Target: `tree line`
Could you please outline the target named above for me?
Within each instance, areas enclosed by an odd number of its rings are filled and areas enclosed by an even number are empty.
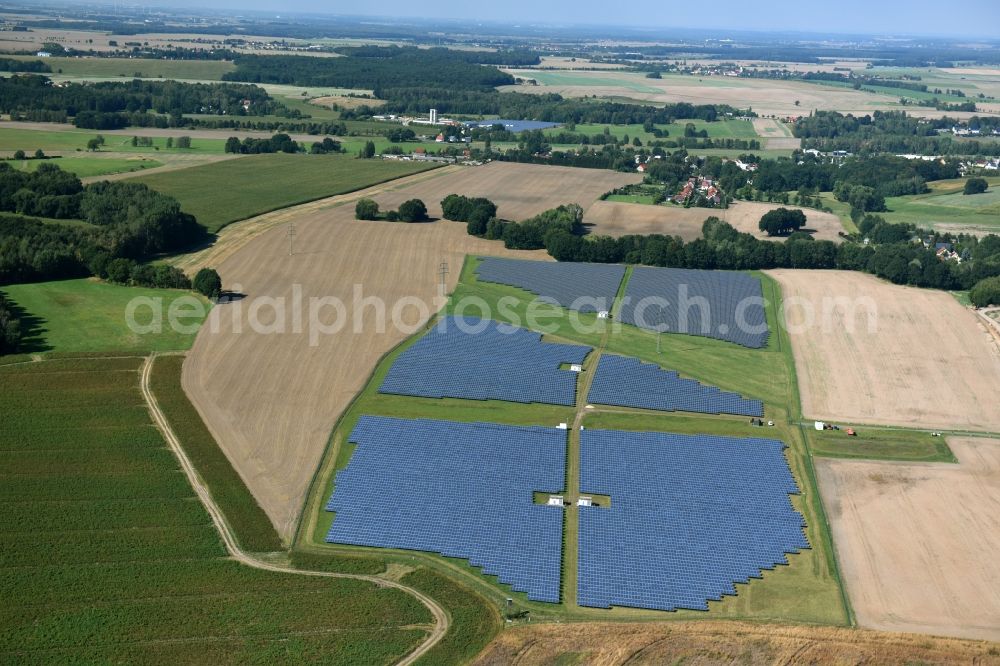
[[[272,99],[264,89],[254,85],[227,83],[185,83],[174,81],[152,81],[136,80],[120,82],[65,83],[55,86],[48,77],[32,74],[23,74],[0,79],[0,112],[9,114],[15,119],[43,121],[75,119],[76,126],[92,129],[113,129],[131,125],[144,126],[179,124],[183,114],[203,114],[223,116],[302,115]]]
[[[872,115],[858,116],[831,111],[818,111],[810,115],[800,118],[792,128],[795,136],[803,139],[803,148],[829,152],[838,150],[867,155],[882,153],[900,153],[930,155],[970,155],[991,154],[996,152],[996,146],[994,142],[955,138],[949,134],[942,134],[937,131],[948,129],[961,122],[953,118],[926,119],[909,116],[905,111],[875,111]]]
[[[793,232],[783,243],[759,239],[748,233],[743,233],[716,217],[708,217],[703,225],[701,238],[688,242],[674,235],[629,235],[618,238],[585,235],[582,209],[574,204],[560,206],[518,223],[491,217],[484,222],[473,212],[495,210],[495,205],[488,200],[449,195],[441,204],[456,212],[450,219],[466,220],[468,234],[503,242],[507,249],[544,249],[558,261],[617,263],[696,269],[751,270],[778,268],[835,269],[867,272],[897,284],[952,290],[970,288],[986,279],[1000,276],[1000,236],[990,235],[980,239],[973,236],[959,236],[960,250],[967,259],[961,263],[939,260],[932,244],[911,242],[914,236],[938,238],[910,224],[890,224],[879,216],[869,215],[862,221],[861,230],[870,240],[867,244],[848,239],[839,245],[831,241],[819,241],[798,230],[805,222],[802,211],[775,210],[762,217],[760,228],[774,234]]]

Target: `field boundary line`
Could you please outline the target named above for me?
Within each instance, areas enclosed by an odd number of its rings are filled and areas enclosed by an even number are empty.
[[[451,624],[450,616],[436,601],[414,588],[393,580],[372,575],[339,573],[322,571],[303,570],[258,559],[242,550],[224,515],[212,497],[208,487],[204,484],[165,417],[150,387],[150,379],[155,358],[158,354],[154,352],[146,357],[140,371],[140,383],[142,394],[152,417],[177,459],[200,501],[210,516],[229,555],[242,564],[257,569],[286,574],[359,580],[371,583],[381,588],[394,588],[414,597],[430,611],[435,621],[433,627],[425,641],[398,662],[398,666],[409,666],[430,651],[444,638]]]
[[[823,493],[815,468],[815,462],[811,444],[803,423],[803,411],[798,376],[797,365],[791,339],[783,325],[784,317],[783,289],[778,280],[766,272],[761,272],[761,276],[766,277],[770,287],[773,303],[778,351],[785,356],[790,371],[789,376],[790,385],[789,426],[793,428],[797,425],[803,446],[805,471],[816,494],[815,501],[816,510],[821,523],[820,531],[827,554],[827,560],[840,595],[847,626],[853,628],[857,627],[857,621],[843,575],[832,532],[832,527],[824,504]]]

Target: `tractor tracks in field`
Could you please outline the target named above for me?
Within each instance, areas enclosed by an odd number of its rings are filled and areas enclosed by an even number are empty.
[[[292,575],[360,580],[371,583],[381,588],[394,588],[414,597],[428,609],[434,618],[434,624],[424,642],[398,662],[398,666],[407,666],[414,663],[438,644],[444,637],[450,627],[450,618],[445,610],[436,601],[414,588],[393,580],[372,575],[354,574],[303,570],[260,559],[242,549],[226,519],[188,457],[159,406],[150,386],[153,363],[158,354],[154,353],[146,357],[140,371],[140,384],[143,397],[155,422],[181,466],[196,494],[210,516],[230,556],[244,565],[257,569]]]

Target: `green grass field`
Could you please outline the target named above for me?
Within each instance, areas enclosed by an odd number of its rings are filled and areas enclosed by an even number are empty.
[[[798,400],[790,346],[784,331],[774,333],[767,349],[752,350],[710,339],[679,335],[663,335],[659,354],[655,336],[630,326],[613,324],[603,333],[594,314],[580,314],[578,320],[592,331],[576,332],[562,309],[539,308],[561,317],[543,320],[554,328],[545,334],[553,341],[572,341],[660,363],[690,377],[765,400],[767,417],[778,422],[776,428],[752,428],[744,418],[707,417],[628,410],[623,414],[597,410],[584,412],[586,426],[779,438],[789,444],[788,459],[803,492],[791,500],[806,518],[812,549],[790,558],[790,565],[765,574],[764,580],[740,587],[738,596],[711,603],[708,617],[765,619],[830,624],[846,624],[847,612],[802,430],[798,426]],[[575,408],[533,404],[525,405],[492,401],[439,400],[377,394],[377,389],[394,360],[414,342],[415,336],[384,357],[366,387],[338,423],[303,514],[303,526],[297,538],[302,547],[333,552],[356,552],[352,549],[322,543],[333,519],[322,507],[331,492],[333,474],[347,465],[354,448],[345,439],[361,414],[373,414],[521,424],[551,424],[571,421],[582,403]],[[581,619],[679,619],[705,617],[705,613],[687,612],[665,613],[624,608],[609,611],[580,607],[570,602],[557,605],[532,602],[462,561],[404,551],[384,549],[361,549],[368,554],[377,554],[391,561],[419,561],[461,579],[497,604],[509,595],[518,608],[530,610],[533,618],[552,620]],[[458,314],[457,304],[466,297],[482,298],[497,319],[524,326],[528,305],[535,296],[514,288],[477,282],[474,273],[475,259],[468,258],[446,311]],[[576,522],[568,518],[564,538],[564,599],[575,598]],[[776,331],[776,306],[781,297],[776,283],[762,275],[772,331]],[[578,474],[572,453],[567,473],[571,487]],[[498,317],[500,298],[511,297],[517,300]],[[584,365],[584,376],[591,372],[595,361],[592,355]],[[578,438],[578,433],[570,432],[570,452]]]
[[[214,526],[151,420],[139,388],[140,358],[53,360],[0,367],[0,479],[0,595],[0,662],[24,664],[81,663],[216,664],[323,662],[333,664],[393,664],[424,638],[432,617],[420,602],[405,593],[361,581],[281,574],[248,568],[227,557]]]
[[[728,138],[755,139],[760,138],[749,121],[735,120],[721,120],[714,122],[708,122],[701,120],[680,120],[673,123],[655,126],[670,133],[664,140],[680,138],[684,137],[685,126],[689,123],[695,126],[696,131],[706,130],[710,138]],[[638,137],[645,143],[655,140],[654,135],[645,131],[641,124],[618,125],[584,124],[578,124],[574,131],[590,136],[603,133],[606,126],[610,134],[621,139],[626,135],[631,139]],[[545,131],[547,135],[556,134],[564,130],[559,127]]]
[[[97,352],[116,351],[131,352],[187,350],[193,342],[195,335],[210,307],[205,299],[187,291],[129,287],[104,283],[94,279],[70,280],[5,286],[0,289],[25,315],[21,323],[26,328],[22,346],[26,352]],[[127,325],[126,316],[130,301],[141,305],[135,310],[134,321],[143,327],[153,323],[153,311],[148,305],[162,306],[163,324],[159,332],[135,332]],[[196,312],[195,316],[178,319],[178,323],[191,329],[182,332],[173,330],[169,324],[168,309],[175,302],[186,312]]]
[[[228,61],[206,60],[174,60],[127,58],[84,58],[52,57],[44,59],[54,74],[73,77],[98,77],[153,78],[196,80],[221,80],[222,75],[235,69],[235,65]],[[10,56],[14,59],[23,60],[39,60],[34,56]]]
[[[100,135],[104,137],[105,145],[101,147],[100,151],[139,153],[148,154],[159,152],[211,154],[220,154],[224,152],[225,140],[200,138],[195,131],[191,132],[192,141],[190,149],[166,148],[166,138],[158,137],[153,139],[153,146],[131,146],[131,135],[109,134],[86,130],[66,130],[44,131],[19,128],[17,122],[2,122],[0,126],[0,151],[10,151],[23,150],[30,155],[39,148],[48,153],[60,151],[65,152],[78,151],[82,153],[86,151],[88,141]]]
[[[966,179],[933,182],[929,184],[931,193],[901,197],[890,197],[885,201],[890,212],[884,215],[890,222],[907,222],[927,227],[943,224],[993,231],[1000,231],[1000,177],[989,177],[990,186],[986,193],[965,196],[962,192]]]
[[[962,193],[967,178],[929,182],[930,193],[897,197],[886,198],[887,212],[876,213],[892,223],[910,223],[922,228],[956,232],[967,231],[984,231],[994,233],[1000,232],[1000,177],[988,177],[989,189],[984,193],[976,195],[966,195]],[[836,200],[830,192],[820,194],[824,205],[830,208],[842,220],[849,232],[856,232],[856,227],[850,217],[850,206]]]
[[[943,437],[933,437],[930,433],[900,429],[883,429],[864,426],[856,426],[857,436],[848,436],[843,430],[839,431],[826,430],[822,431],[808,430],[808,437],[814,454],[821,457],[928,462],[957,462]]]
[[[14,168],[26,171],[34,171],[42,164],[54,164],[63,170],[75,174],[78,178],[83,178],[143,170],[162,166],[161,162],[145,157],[139,156],[132,158],[107,158],[87,156],[71,157],[49,160],[34,160],[10,161]]]
[[[329,196],[345,193],[429,169],[430,165],[398,161],[358,160],[348,155],[263,154],[176,171],[139,176],[135,180],[176,198],[184,210],[196,216],[199,222],[213,232],[229,223],[285,207]]]

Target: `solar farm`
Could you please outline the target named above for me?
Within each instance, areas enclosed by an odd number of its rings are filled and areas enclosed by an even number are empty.
[[[320,538],[326,543],[413,552],[464,561],[471,572],[529,604],[602,612],[623,608],[644,612],[704,612],[741,598],[745,586],[762,585],[785,570],[814,550],[810,513],[805,507],[784,428],[777,437],[758,437],[742,420],[715,421],[721,416],[763,417],[766,400],[745,392],[725,390],[669,367],[685,365],[696,350],[689,336],[677,336],[687,346],[650,358],[657,336],[623,322],[628,338],[541,333],[502,320],[444,316],[387,359],[354,409],[357,417],[341,435],[346,451],[324,485]],[[535,298],[576,307],[605,296],[612,312],[621,312],[619,289],[627,296],[641,271],[626,274],[625,267],[486,259],[470,261],[471,283],[500,284]],[[668,289],[688,280],[692,292],[710,299],[722,320],[735,321],[738,299],[763,292],[758,278],[740,273],[655,272],[640,278],[639,292]],[[770,355],[767,331],[752,339],[705,342],[719,359]],[[763,306],[748,318],[767,323]]]
[[[707,601],[736,594],[735,583],[746,583],[787,560],[786,555],[809,547],[803,532],[803,518],[790,504],[789,495],[799,492],[783,454],[784,445],[781,441],[649,433],[587,430],[581,434],[581,486],[583,491],[611,496],[611,507],[583,507],[580,513],[578,599],[580,605],[606,608],[615,605],[666,610],[679,609],[708,610]]]
[[[576,373],[559,368],[563,364],[580,365],[592,350],[587,346],[542,343],[540,334],[492,321],[471,318],[445,317],[393,364],[388,375],[379,388],[380,393],[437,398],[449,397],[476,400],[502,400],[526,403],[536,402],[560,405],[573,405],[576,400]]]
[[[620,317],[624,322],[649,330],[709,337],[741,345],[750,348],[761,348],[766,346],[769,335],[760,281],[746,274],[723,271],[704,271],[685,269],[636,267],[628,283]]]
[[[363,417],[349,437],[358,447],[349,466],[336,476],[336,490],[325,508],[337,514],[327,539],[336,543],[430,551],[467,560],[533,600],[558,602],[562,532],[560,508],[533,504],[532,491],[558,492],[564,483],[566,432],[550,428],[470,424],[441,421]]]
[[[617,265],[574,263],[549,263],[489,257],[481,258],[477,271],[478,280],[517,287],[539,296],[543,301],[560,305],[566,308],[582,312],[593,312],[610,311],[626,270],[624,266]]]
[[[751,399],[688,379],[680,378],[677,372],[663,369],[653,364],[643,363],[637,359],[622,356],[607,354],[600,359],[588,399],[590,403],[666,411],[683,411],[710,414],[728,414],[760,417],[764,415],[763,402]]]

